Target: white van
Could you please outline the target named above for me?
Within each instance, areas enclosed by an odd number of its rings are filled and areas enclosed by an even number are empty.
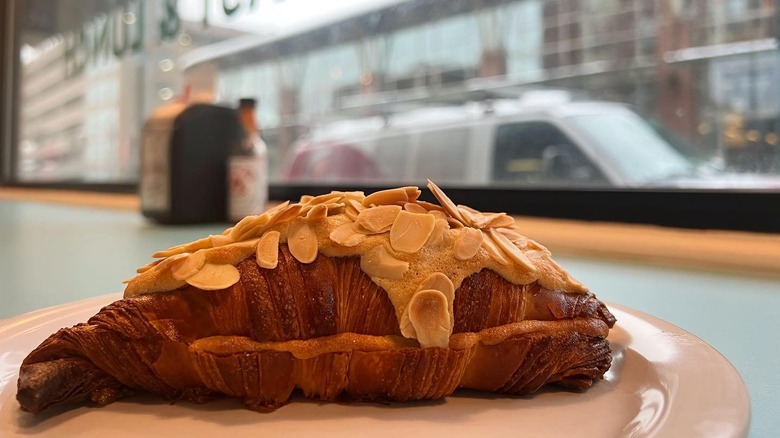
[[[646,121],[623,105],[604,102],[550,102],[529,104],[520,100],[506,99],[446,107],[428,107],[377,117],[329,123],[317,128],[294,144],[286,161],[283,178],[290,182],[397,182],[419,183],[428,179],[451,185],[498,185],[525,186],[542,185],[639,187],[661,185],[694,172],[691,163],[654,131]]]

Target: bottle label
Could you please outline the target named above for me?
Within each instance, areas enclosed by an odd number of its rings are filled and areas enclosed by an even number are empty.
[[[268,193],[268,175],[265,155],[256,155],[254,156],[233,156],[229,158],[228,181],[228,216],[231,221],[238,221],[248,215],[260,214],[265,209]]]
[[[170,211],[170,144],[172,125],[172,120],[170,123],[158,124],[154,127],[150,126],[143,132],[140,192],[141,207],[143,211],[166,212]]]

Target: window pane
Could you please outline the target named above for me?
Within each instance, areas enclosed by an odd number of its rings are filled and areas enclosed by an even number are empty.
[[[752,188],[775,191],[780,187],[780,66],[776,1],[557,0],[449,1],[396,0],[160,1],[14,0],[19,16],[19,103],[14,145],[14,180],[23,181],[139,182],[143,125],[155,112],[197,102],[233,107],[241,97],[258,99],[257,123],[269,148],[271,183],[279,185],[347,181],[372,184],[423,183],[426,178],[465,186],[657,188]]]

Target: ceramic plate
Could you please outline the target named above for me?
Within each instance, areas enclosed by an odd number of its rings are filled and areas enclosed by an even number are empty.
[[[749,426],[750,408],[747,390],[737,371],[722,355],[701,340],[673,325],[643,313],[614,304],[607,304],[619,320],[609,337],[613,350],[614,364],[603,380],[581,393],[550,389],[530,396],[507,397],[471,392],[459,392],[441,401],[381,404],[336,404],[315,402],[297,398],[276,412],[263,414],[244,409],[238,400],[222,400],[202,405],[180,402],[172,405],[147,396],[132,397],[101,408],[83,406],[36,416],[20,411],[15,397],[18,367],[25,356],[50,334],[60,328],[84,321],[119,295],[110,295],[46,309],[0,321],[0,430],[3,436],[13,437],[34,435],[95,437],[156,436],[283,436],[309,435],[345,437],[352,436],[392,437],[436,434],[440,436],[530,436],[549,437],[594,436],[745,436]]]

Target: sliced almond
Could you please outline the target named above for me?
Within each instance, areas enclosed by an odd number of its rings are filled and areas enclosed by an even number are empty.
[[[240,275],[239,271],[235,266],[227,264],[206,264],[199,272],[186,280],[187,283],[202,290],[219,290],[227,288],[233,285],[239,281]]]
[[[314,205],[325,204],[334,201],[338,199],[344,199],[344,192],[334,192],[336,191],[330,193],[317,196],[308,201],[309,205]]]
[[[221,235],[209,235],[208,237],[211,243],[211,246],[214,247],[224,246],[233,242],[231,238],[229,236]]]
[[[347,206],[345,209],[344,213],[350,220],[354,222],[357,219],[359,212],[356,210],[351,206]]]
[[[443,241],[445,234],[450,228],[448,223],[446,219],[436,219],[434,228],[428,240],[427,244],[433,246],[439,245]]]
[[[408,253],[415,253],[421,249],[425,244],[433,231],[436,220],[434,216],[427,213],[419,214],[402,210],[397,215],[391,227],[389,237],[392,248],[397,251]]]
[[[492,258],[498,262],[503,265],[509,265],[510,262],[504,254],[504,253],[497,245],[493,239],[489,236],[483,234],[482,246],[488,253]]]
[[[488,232],[490,236],[505,253],[514,261],[521,266],[532,272],[536,272],[536,267],[520,249],[505,236],[494,229],[489,229]]]
[[[450,335],[452,331],[447,299],[442,292],[435,290],[421,290],[413,295],[408,304],[408,317],[415,330],[417,338],[422,348],[429,348],[433,347],[448,348]]]
[[[273,230],[265,233],[258,241],[256,249],[256,261],[259,266],[266,269],[275,269],[278,264],[278,249],[280,234],[278,231]]]
[[[417,200],[421,194],[422,193],[420,189],[418,187],[414,186],[407,186],[402,188],[406,189],[405,190],[407,195],[408,201],[413,202]]]
[[[394,205],[382,205],[380,206],[366,209],[359,213],[355,222],[360,227],[370,233],[379,233],[388,231],[401,211],[401,207]]]
[[[460,234],[454,245],[454,255],[457,260],[467,260],[473,258],[477,253],[482,245],[483,237],[482,231],[474,228],[465,228]]]
[[[330,233],[329,237],[333,242],[346,247],[353,247],[359,244],[366,239],[365,235],[354,230],[353,223],[346,223],[336,228]]]
[[[463,222],[462,221],[452,217],[448,216],[447,219],[448,224],[450,224],[452,228],[462,228],[465,226]]]
[[[514,218],[504,213],[493,213],[489,214],[485,214],[488,220],[486,227],[495,228],[509,227],[513,226],[515,222]]]
[[[157,265],[157,269],[167,269],[165,268],[171,269],[179,264],[184,262],[190,255],[190,253],[180,253],[182,254],[177,254],[170,257],[164,259]]]
[[[425,214],[429,213],[427,212],[429,211],[419,204],[415,202],[407,202],[403,205],[404,210],[414,213]]]
[[[527,239],[522,234],[511,228],[500,227],[502,228],[496,228],[496,231],[502,234],[507,237],[510,241],[515,242],[519,242]]]
[[[363,191],[350,191],[346,192],[343,192],[344,196],[348,199],[358,200],[362,202],[362,201],[365,197],[365,195]]]
[[[460,212],[457,207],[436,184],[429,180],[428,181],[428,187],[431,191],[433,195],[437,198],[445,210],[451,217],[456,219],[461,222],[465,222]]]
[[[358,213],[361,212],[367,208],[363,205],[361,201],[355,199],[351,199],[347,199],[349,205],[353,207]]]
[[[306,217],[309,221],[318,221],[326,218],[328,214],[328,209],[326,205],[322,204],[317,204],[307,212]]]
[[[269,221],[270,217],[268,213],[264,213],[256,216],[247,216],[240,221],[233,227],[229,233],[225,233],[234,241],[243,240],[253,232]]]
[[[201,249],[207,249],[213,247],[212,242],[209,236],[202,238],[187,244],[185,246],[187,252],[193,253]]]
[[[299,201],[300,204],[305,204],[309,203],[313,198],[314,200],[314,196],[310,195],[302,195]]]
[[[215,264],[230,264],[235,265],[254,254],[256,250],[256,246],[259,240],[260,239],[252,239],[243,241],[231,243],[231,244],[209,249],[203,251],[205,255],[206,263]]]
[[[281,223],[287,222],[299,216],[303,206],[300,204],[291,204],[286,209],[278,211],[268,222],[268,226],[272,226]]]
[[[299,262],[307,264],[312,262],[316,259],[318,252],[318,243],[316,234],[307,221],[297,220],[290,224],[287,237],[287,242],[290,252]]]
[[[343,212],[343,211],[345,207],[345,203],[343,202],[332,202],[330,203],[324,204],[327,209],[327,215],[332,215],[337,214]]]
[[[479,213],[475,214],[467,209],[461,207],[463,206],[457,206],[458,210],[462,218],[465,225],[478,228],[482,228],[486,222],[486,221],[482,219]]]
[[[166,259],[159,259],[151,262],[141,267],[136,269],[137,274],[141,274],[148,271],[156,266]]]
[[[443,293],[450,303],[454,300],[454,285],[448,276],[440,272],[438,272],[430,275],[423,280],[418,287],[418,290],[434,289]]]
[[[174,279],[179,280],[185,280],[195,275],[203,268],[206,263],[206,250],[200,250],[191,254],[181,263],[176,265],[171,271]]]
[[[153,253],[152,257],[157,258],[163,258],[186,252],[188,252],[186,245],[176,245],[166,250],[160,251]],[[193,251],[188,251],[191,252]]]
[[[429,211],[429,212],[436,211],[442,212],[445,210],[442,206],[432,203],[426,201],[422,201],[418,200],[417,203],[418,204]]]
[[[409,267],[408,263],[397,259],[390,254],[382,245],[377,245],[364,253],[361,258],[361,269],[368,275],[372,277],[376,277],[393,280],[401,280]]]
[[[367,196],[362,202],[363,206],[368,207],[372,205],[382,206],[383,205],[393,205],[399,203],[409,202],[410,200],[409,194],[417,190],[417,187],[401,187],[399,188],[389,189],[375,192]]]

